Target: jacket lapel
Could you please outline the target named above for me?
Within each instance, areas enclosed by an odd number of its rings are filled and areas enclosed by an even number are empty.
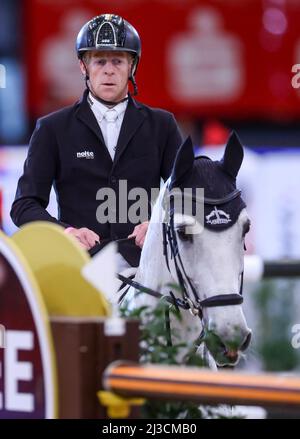
[[[129,142],[135,133],[143,122],[145,118],[145,116],[141,110],[141,108],[137,102],[133,100],[131,96],[129,96],[128,105],[124,117],[119,136],[115,155],[113,164],[113,168],[125,150]]]
[[[85,91],[81,100],[76,114],[79,119],[93,131],[100,141],[106,153],[109,157],[111,160],[111,157],[107,149],[101,130],[97,121],[91,109],[87,100],[88,90],[85,90]]]
[[[129,95],[128,105],[124,117],[119,136],[115,155],[113,163],[113,167],[114,167],[126,148],[129,142],[144,120],[145,116],[141,110],[142,107]],[[76,115],[79,119],[93,131],[100,141],[103,147],[105,152],[111,160],[111,157],[105,144],[101,130],[87,100],[88,90],[85,90],[82,99],[79,104]]]

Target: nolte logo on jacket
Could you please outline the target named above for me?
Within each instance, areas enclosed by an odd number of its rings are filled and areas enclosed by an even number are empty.
[[[88,151],[85,151],[81,152],[77,152],[77,158],[83,158],[90,159],[94,159],[94,152]]]

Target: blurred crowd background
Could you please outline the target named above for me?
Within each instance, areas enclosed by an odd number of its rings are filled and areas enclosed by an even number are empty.
[[[300,91],[291,87],[292,66],[300,62],[300,2],[295,0],[76,0],[0,0],[0,63],[5,65],[7,74],[6,88],[0,93],[0,143],[6,145],[26,144],[35,123],[36,118],[78,99],[84,86],[78,67],[74,48],[75,38],[82,24],[95,15],[105,12],[115,12],[127,18],[139,31],[142,41],[142,57],[138,72],[139,98],[150,105],[164,107],[174,112],[185,130],[192,133],[196,144],[211,143],[222,140],[225,130],[233,127],[238,130],[244,143],[251,147],[299,146]]]
[[[248,240],[248,252],[258,254],[267,259],[300,258],[300,210],[299,203],[300,179],[300,90],[297,86],[297,65],[300,61],[300,0],[15,0],[0,0],[0,64],[5,75],[0,84],[0,187],[3,198],[1,212],[3,229],[10,234],[15,230],[8,214],[27,149],[28,142],[37,118],[79,99],[84,89],[84,83],[79,70],[75,50],[75,40],[80,27],[93,16],[108,12],[120,14],[136,27],[142,39],[142,55],[136,78],[139,90],[137,99],[149,105],[168,109],[174,113],[184,133],[192,135],[196,151],[218,158],[231,130],[236,130],[246,148],[246,153],[240,181],[252,220],[252,227]],[[299,366],[299,354],[290,344],[292,324],[300,323],[300,295],[298,282],[282,281],[262,285],[257,294],[257,307],[264,311],[256,320],[270,340],[258,348],[262,351],[266,349],[264,361],[270,368],[274,367],[273,353],[287,363],[277,367],[287,369]],[[278,337],[285,340],[279,346]],[[275,336],[275,344],[271,340]]]

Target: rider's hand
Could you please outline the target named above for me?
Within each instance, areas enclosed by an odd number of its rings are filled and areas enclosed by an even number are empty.
[[[135,244],[141,248],[142,248],[144,243],[147,231],[149,225],[149,221],[146,221],[136,226],[135,227],[133,233],[128,236],[128,238],[135,237]]]
[[[82,228],[77,229],[72,227],[68,227],[64,232],[67,234],[74,236],[79,242],[82,247],[88,250],[95,246],[100,240],[99,236],[96,233],[89,229],[84,227]]]

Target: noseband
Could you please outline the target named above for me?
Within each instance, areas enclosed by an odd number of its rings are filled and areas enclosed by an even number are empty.
[[[168,247],[170,247],[170,254],[175,266],[176,273],[182,293],[183,303],[184,307],[190,310],[193,315],[203,318],[203,308],[236,305],[243,304],[243,298],[242,294],[243,286],[243,273],[241,273],[241,279],[240,290],[238,294],[216,294],[208,298],[201,300],[198,295],[197,291],[192,281],[187,274],[180,255],[177,237],[174,225],[174,197],[170,191],[169,193],[164,196],[169,198],[169,203],[170,209],[168,217],[169,221],[163,223],[163,250],[168,270],[171,274],[169,263],[168,252]],[[202,203],[209,205],[218,206],[229,202],[240,196],[241,191],[236,189],[222,198],[217,199],[209,198],[203,198],[192,196],[192,201],[196,203]],[[189,290],[193,293],[193,298],[189,295]]]

